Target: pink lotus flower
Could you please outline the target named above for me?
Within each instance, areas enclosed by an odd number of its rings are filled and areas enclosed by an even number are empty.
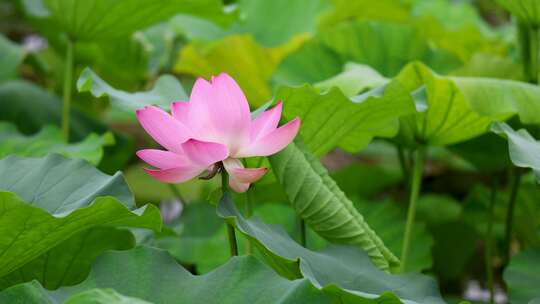
[[[205,171],[214,169],[218,166],[225,169],[229,175],[229,186],[237,192],[245,192],[250,184],[258,180],[267,172],[267,168],[245,168],[239,158],[271,155],[283,149],[295,138],[300,126],[300,119],[297,118],[278,128],[277,126],[281,116],[282,106],[281,102],[274,107],[260,114],[256,119],[252,120],[249,105],[241,89],[229,75],[222,73],[209,82],[201,78],[197,79],[192,90],[189,102],[180,101],[171,103],[172,116],[158,107],[148,106],[136,111],[138,120],[147,133],[166,150],[146,149],[138,151],[137,155],[144,161],[157,169],[144,169],[151,175],[162,182],[173,183],[180,183],[196,177]]]

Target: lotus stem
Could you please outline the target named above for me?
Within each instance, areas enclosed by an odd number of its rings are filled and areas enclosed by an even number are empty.
[[[238,256],[238,248],[236,236],[235,232],[235,228],[230,224],[226,222],[228,238],[231,256]],[[221,167],[222,186],[221,184],[223,193],[225,193],[228,189],[228,175],[225,169]]]
[[[424,158],[425,151],[423,146],[420,146],[416,152],[416,158],[415,156],[414,166],[412,174],[412,182],[410,190],[410,197],[405,230],[402,247],[401,255],[401,259],[400,272],[402,273],[406,271],[407,262],[410,245],[416,210],[416,205],[420,191],[421,187]]]
[[[535,26],[531,26],[529,33],[530,37],[530,55],[531,73],[530,82],[534,84],[538,84],[538,78],[539,68],[538,64],[539,58],[538,59],[539,53],[539,29]]]
[[[496,200],[497,188],[497,178],[493,178],[493,181],[491,190],[490,203],[488,211],[488,224],[486,237],[485,244],[485,262],[487,282],[488,287],[490,295],[490,304],[494,304],[494,287],[493,264],[493,255],[492,251],[493,249],[493,232],[494,212],[494,208]]]
[[[62,114],[61,123],[62,133],[66,142],[69,141],[70,125],[70,114],[71,96],[71,92],[73,72],[73,66],[74,62],[73,55],[73,44],[72,40],[68,38],[67,41],[65,62],[63,90],[63,99]]]
[[[182,195],[178,189],[174,184],[169,184],[169,187],[174,197],[183,204],[187,204],[187,202]]]
[[[518,34],[524,72],[526,79],[529,83],[538,84],[538,71],[539,73],[538,61],[539,43],[538,38],[539,31],[538,27],[534,26],[521,22],[518,25]]]
[[[254,185],[251,185],[250,189],[246,192],[246,204],[245,209],[246,217],[249,218],[253,215],[253,189]],[[248,240],[247,248],[247,252],[248,254],[252,254],[254,250],[254,248],[253,244],[251,240]]]
[[[517,196],[519,189],[521,178],[521,173],[518,167],[514,167],[511,172],[512,181],[509,199],[508,204],[506,217],[505,238],[505,252],[504,250],[505,257],[504,261],[507,263],[509,261],[511,254],[511,249],[512,231],[514,212]]]
[[[399,162],[402,172],[403,177],[407,188],[409,187],[409,173],[410,169],[406,160],[404,150],[402,146],[398,144],[396,144],[397,153]]]
[[[299,217],[300,238],[300,243],[302,246],[307,248],[306,229],[306,225],[305,220],[301,217]]]

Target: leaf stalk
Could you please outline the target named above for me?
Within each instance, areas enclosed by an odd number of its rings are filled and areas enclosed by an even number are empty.
[[[416,153],[412,175],[412,179],[410,191],[410,196],[405,231],[402,245],[401,256],[400,273],[405,272],[407,264],[410,245],[414,223],[416,210],[416,206],[421,187],[424,161],[425,153],[425,146],[421,146],[417,149]]]
[[[228,239],[230,250],[231,257],[232,256],[238,256],[238,248],[236,236],[235,232],[235,228],[230,224],[226,222]],[[228,175],[226,171],[223,167],[221,170],[221,174],[222,180],[221,178],[222,185],[221,183],[223,193],[224,193],[229,190],[228,189]]]
[[[61,125],[62,133],[66,142],[69,141],[70,125],[70,120],[71,94],[73,73],[74,57],[73,53],[74,43],[69,37],[67,40],[65,62],[63,90],[63,103],[62,110]]]

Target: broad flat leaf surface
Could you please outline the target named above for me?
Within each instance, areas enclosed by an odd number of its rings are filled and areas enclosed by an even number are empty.
[[[257,41],[263,45],[271,47],[285,43],[295,35],[305,33],[311,33],[315,31],[316,20],[318,15],[327,7],[326,1],[322,0],[301,0],[297,1],[279,0],[270,1],[264,0],[239,0],[240,20],[232,26],[231,31],[241,33],[249,33],[253,35]]]
[[[279,226],[267,225],[256,218],[246,219],[239,213],[231,199],[230,194],[226,194],[218,206],[218,214],[237,227],[237,229],[257,243],[258,247],[269,262],[281,273],[289,277],[300,276],[306,278],[317,288],[330,292],[343,299],[359,301],[371,299],[376,303],[417,303],[444,303],[437,289],[436,283],[431,279],[422,275],[416,274],[392,275],[382,271],[373,265],[366,253],[352,246],[330,246],[319,252],[312,251],[301,246],[290,238],[288,234]]]
[[[106,40],[113,39],[128,35],[139,29],[143,29],[155,23],[166,20],[178,13],[192,13],[211,18],[221,19],[223,14],[221,2],[216,0],[173,0],[163,3],[150,0],[127,0],[123,1],[107,0],[90,0],[86,1],[68,0],[34,0],[34,4],[30,1],[22,1],[27,11],[31,17],[47,20],[46,22],[66,33],[73,39],[80,40]],[[36,5],[41,9],[36,12]]]
[[[531,136],[526,129],[522,129],[515,131],[508,125],[505,123],[496,123],[492,125],[491,131],[507,138],[510,157],[513,164],[518,167],[531,168],[535,175],[538,182],[540,183],[540,142]]]
[[[163,251],[151,248],[140,247],[133,250],[120,252],[108,252],[101,256],[93,266],[92,271],[86,281],[74,287],[61,289],[51,293],[54,298],[60,300],[85,290],[96,288],[111,288],[121,294],[142,299],[156,304],[170,303],[258,303],[263,300],[267,303],[297,303],[302,300],[311,303],[330,303],[330,299],[315,288],[305,279],[290,281],[279,276],[269,268],[251,256],[235,257],[219,268],[205,275],[194,276],[181,266],[169,255]]]
[[[387,83],[388,79],[379,74],[379,73],[369,66],[352,62],[344,64],[343,72],[325,80],[313,84],[314,87],[322,91],[326,91],[335,86],[341,90],[345,96],[350,97],[357,95],[365,91],[379,87]]]
[[[354,1],[342,0],[331,0],[332,8],[325,14],[321,16],[321,28],[328,28],[347,20],[372,20],[398,22],[405,22],[409,20],[411,6],[410,1],[392,0],[380,0],[375,2],[370,0],[358,0]]]
[[[503,276],[509,290],[509,299],[511,303],[520,304],[527,304],[535,298],[540,297],[540,291],[538,287],[540,284],[540,250],[536,249],[530,249],[521,252],[511,258],[509,264],[504,271]]]
[[[283,114],[288,120],[298,116],[302,119],[302,125],[300,131],[306,145],[315,155],[323,155],[338,145],[348,151],[356,152],[368,144],[371,139],[376,136],[392,137],[398,132],[398,118],[403,115],[414,113],[416,108],[410,98],[403,94],[403,89],[400,84],[395,83],[390,85],[381,87],[351,98],[346,97],[339,89],[333,88],[326,92],[320,93],[308,84],[301,87],[279,87],[274,100],[284,100]]]
[[[89,92],[95,97],[109,96],[112,107],[108,114],[110,119],[114,121],[129,121],[135,119],[135,111],[138,109],[148,105],[156,105],[166,110],[169,109],[171,101],[185,100],[189,100],[180,82],[173,75],[162,75],[156,81],[153,88],[149,91],[143,92],[130,93],[113,88],[102,79],[89,68],[85,68],[81,74],[77,82],[77,89],[81,92]]]
[[[0,266],[0,276],[3,276],[31,261],[48,251],[53,247],[87,229],[98,226],[128,226],[144,228],[159,229],[160,225],[159,211],[154,206],[147,206],[136,210],[132,212],[118,200],[112,197],[101,197],[94,200],[90,206],[76,210],[63,217],[56,217],[50,214],[46,210],[31,205],[10,192],[0,192],[0,205],[2,212],[0,216],[0,251],[1,255]]]
[[[0,33],[0,67],[2,67],[0,70],[0,83],[10,79],[15,78],[16,74],[17,66],[21,63],[25,56],[25,52],[22,47],[12,42],[2,35]]]
[[[31,135],[40,131],[44,126],[53,124],[54,125],[60,126],[61,122],[62,102],[59,98],[42,88],[32,83],[24,81],[10,81],[0,85],[0,120],[10,122],[17,126],[18,130],[24,134]],[[134,149],[132,139],[122,134],[114,132],[116,145],[106,147],[99,168],[109,173],[113,173],[120,169],[133,157]],[[72,108],[70,115],[70,141],[80,141],[95,132],[102,134],[110,131],[104,124]]]
[[[26,283],[17,285],[0,292],[0,302],[5,303],[43,304],[127,304],[151,304],[153,303],[139,299],[122,295],[112,289],[90,289],[73,295],[64,301],[56,300],[36,281]]]
[[[521,122],[528,124],[540,124],[540,116],[535,114],[540,111],[540,86],[518,81],[510,80],[494,79],[478,77],[449,77],[455,83],[459,89],[467,99],[475,111],[482,115],[498,119],[502,117],[506,117],[517,114]]]
[[[538,26],[540,23],[540,3],[535,0],[497,0],[497,2],[511,12],[515,16],[522,21],[532,25]]]
[[[14,125],[6,122],[0,122],[0,159],[8,155],[14,155],[26,157],[35,157],[44,156],[50,153],[57,153],[72,158],[80,158],[86,160],[95,165],[99,163],[103,155],[103,147],[114,143],[114,139],[111,133],[106,133],[101,136],[95,134],[91,134],[81,141],[76,143],[65,143],[61,130],[54,126],[49,125],[44,127],[41,131],[36,134],[30,136],[26,136],[20,133]]]
[[[67,214],[79,208],[88,206],[96,197],[111,196],[123,202],[125,206],[131,208],[135,207],[134,200],[129,188],[124,179],[122,173],[118,172],[112,176],[107,175],[99,171],[86,161],[78,159],[69,159],[53,153],[43,158],[30,158],[10,156],[0,160],[0,172],[3,177],[0,181],[1,190],[15,193],[29,204],[46,210],[52,215],[60,217]]]
[[[273,48],[265,48],[258,44],[251,35],[232,35],[211,43],[195,42],[190,43],[180,51],[174,70],[180,73],[187,73],[197,77],[201,76],[207,79],[222,72],[226,72],[236,80],[247,97],[251,105],[258,107],[268,101],[272,97],[269,81],[277,65],[283,57],[287,53],[298,44],[297,39],[279,47]]]
[[[159,230],[161,223],[159,212],[153,205],[130,211],[134,206],[133,198],[121,174],[110,176],[103,174],[83,160],[70,160],[58,155],[50,155],[44,158],[22,158],[11,156],[0,160],[1,190],[11,192],[0,192],[0,277],[5,275],[42,255],[62,242],[88,229],[99,226],[131,226]]]
[[[354,245],[358,246],[366,251],[374,264],[381,269],[388,271],[398,266],[400,262],[370,227],[351,202],[341,190],[318,159],[301,144],[294,142],[282,151],[270,157],[270,162],[275,174],[285,191],[291,204],[298,214],[305,220],[308,225],[320,235],[331,242]]]
[[[21,133],[28,134],[38,133],[45,125],[54,124],[59,126],[61,119],[60,115],[62,102],[59,98],[42,88],[32,83],[24,81],[17,80],[0,84],[0,116],[0,121],[9,121],[16,125]],[[106,128],[102,125],[90,119],[78,112],[72,110],[70,123],[72,139],[79,140],[83,139],[91,133],[96,131],[106,133]]]
[[[439,76],[422,63],[412,63],[405,67],[393,81],[401,84],[411,94],[421,89],[425,89],[425,100],[428,110],[401,119],[400,136],[401,140],[408,144],[424,143],[442,146],[456,143],[467,140],[487,132],[490,124],[494,121],[504,120],[516,114],[525,122],[536,122],[540,120],[539,116],[533,117],[540,105],[540,87],[515,81],[507,80],[466,77],[461,78]]]
[[[62,286],[67,286],[74,285],[83,281],[90,271],[91,265],[95,259],[106,250],[124,250],[129,249],[135,246],[135,240],[131,232],[110,227],[95,227],[83,231],[59,244],[37,258],[27,263],[23,266],[0,279],[0,289],[20,283],[37,280],[47,289],[56,289]]]
[[[330,78],[342,71],[343,65],[347,62],[354,62],[369,65],[384,76],[391,77],[395,75],[410,61],[421,60],[431,66],[437,67],[439,71],[445,72],[457,67],[459,60],[448,54],[437,51],[430,48],[427,41],[418,30],[409,25],[375,22],[346,22],[319,32],[315,37],[304,44],[297,50],[287,56],[279,66],[274,77],[276,82],[291,85],[298,85],[306,82],[311,83],[318,82]]]

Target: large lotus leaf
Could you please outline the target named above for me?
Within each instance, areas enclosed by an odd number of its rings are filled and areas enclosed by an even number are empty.
[[[164,3],[148,0],[127,0],[118,2],[114,0],[90,0],[86,1],[68,0],[35,0],[33,1],[22,1],[27,12],[30,16],[66,33],[73,39],[81,41],[104,40],[114,39],[128,35],[139,29],[143,29],[153,24],[167,19],[179,13],[190,13],[206,17],[223,19],[222,2],[215,0],[194,1],[190,0],[174,0]]]
[[[328,79],[316,83],[312,86],[323,91],[328,90],[334,86],[339,88],[345,96],[350,97],[357,95],[365,91],[379,87],[387,83],[388,79],[379,74],[377,71],[366,65],[350,62],[345,64],[343,72]]]
[[[427,111],[422,112],[403,118],[400,130],[401,139],[405,142],[412,145],[419,143],[442,146],[456,143],[470,139],[486,132],[493,121],[506,119],[513,115],[518,114],[522,121],[529,123],[540,122],[540,118],[531,114],[540,111],[540,87],[515,81],[507,80],[466,77],[444,77],[436,74],[426,66],[421,63],[412,63],[403,69],[393,81],[398,82],[410,92],[417,92],[420,88],[425,90],[425,100],[427,104]]]
[[[329,78],[340,72],[346,62],[354,62],[369,65],[386,77],[391,77],[395,75],[409,62],[415,60],[420,60],[442,72],[449,71],[459,66],[459,60],[454,56],[430,48],[426,39],[413,27],[409,25],[372,22],[347,22],[320,32],[315,37],[287,56],[279,66],[274,77],[277,82],[293,85],[318,82]]]
[[[46,125],[53,124],[60,125],[61,101],[58,97],[54,95],[42,88],[32,83],[24,81],[10,81],[0,85],[0,118],[1,121],[8,121],[14,123],[23,134],[31,134],[39,132]],[[93,132],[106,133],[106,127],[74,110],[71,113],[70,127],[72,140],[81,140]]]
[[[358,0],[354,1],[344,0],[331,0],[333,8],[321,17],[320,26],[322,28],[328,28],[343,21],[350,20],[372,20],[398,22],[407,22],[410,18],[410,1],[396,0],[381,0],[374,2],[370,0]]]
[[[376,266],[387,271],[398,266],[400,261],[385,246],[381,240],[365,221],[363,217],[328,174],[328,172],[315,156],[299,143],[292,143],[281,152],[270,157],[270,162],[275,174],[285,191],[293,207],[309,226],[327,240],[337,243],[356,245],[365,250]]]
[[[465,63],[475,54],[479,53],[504,56],[508,55],[508,43],[502,39],[500,34],[495,32],[492,28],[480,15],[478,9],[470,2],[438,0],[430,1],[416,1],[411,12],[412,21],[422,32],[428,40],[439,48],[447,51],[455,55]],[[491,67],[484,67],[489,70]]]
[[[65,143],[60,129],[54,126],[49,125],[44,127],[39,133],[31,136],[26,136],[18,132],[17,128],[12,124],[5,122],[0,122],[0,159],[8,155],[15,155],[27,157],[39,157],[54,152],[68,157],[85,159],[95,165],[99,163],[103,155],[103,147],[114,143],[114,139],[111,133],[106,133],[102,136],[91,134],[82,141],[75,143]]]
[[[540,183],[540,142],[531,136],[526,129],[522,129],[515,131],[508,125],[505,123],[493,123],[491,130],[496,133],[507,138],[508,142],[509,152],[511,161],[515,166],[528,168],[532,169],[538,182]]]
[[[394,83],[367,92],[349,99],[338,89],[334,88],[327,92],[319,93],[308,84],[301,87],[279,87],[275,99],[284,101],[283,115],[289,119],[299,116],[302,120],[301,132],[306,144],[315,155],[322,155],[338,146],[352,152],[356,152],[366,145],[375,136],[393,137],[398,131],[398,118],[403,115],[414,113],[415,107],[410,97],[403,93],[404,91],[400,84]]]
[[[119,86],[127,89],[134,88],[138,88],[150,79],[154,80],[154,74],[149,73],[149,57],[148,53],[150,48],[136,39],[140,35],[134,35],[133,37],[127,36],[110,41],[90,42],[79,42],[74,45],[74,56],[77,67],[91,66],[93,71],[105,78],[112,86]],[[59,70],[54,73],[60,83],[62,80],[63,71]],[[60,47],[56,47],[56,52],[62,54]],[[76,69],[73,77],[75,77],[80,70]],[[59,69],[63,66],[55,66],[54,68]]]
[[[90,271],[90,268],[95,258],[107,250],[125,250],[135,247],[135,240],[133,234],[127,230],[122,230],[111,227],[96,227],[85,230],[57,245],[45,253],[5,276],[0,279],[0,290],[6,287],[21,283],[30,281],[34,279],[39,281],[46,289],[56,289],[62,286],[74,285],[83,281]]]
[[[482,115],[496,119],[517,114],[521,122],[528,124],[540,124],[540,116],[535,114],[540,111],[540,86],[534,85],[528,83],[511,80],[469,77],[449,77],[455,83],[476,112]]]
[[[522,21],[534,26],[540,25],[540,3],[535,0],[497,0],[497,2],[507,9],[515,16]]]
[[[211,43],[193,42],[182,49],[179,55],[179,59],[174,68],[176,72],[191,74],[195,76],[201,76],[207,79],[222,72],[228,73],[237,81],[249,100],[250,104],[257,107],[268,101],[271,97],[271,91],[269,85],[270,79],[275,69],[285,54],[291,51],[298,43],[299,39],[294,39],[290,42],[282,46],[275,48],[265,48],[259,45],[251,35],[233,35]],[[242,61],[237,59],[242,57]]]
[[[2,67],[0,70],[0,83],[13,78],[17,75],[16,74],[17,67],[23,59],[25,55],[23,48],[12,42],[0,34],[0,67]]]
[[[98,226],[130,226],[155,229],[159,229],[161,221],[157,208],[149,206],[130,211],[134,206],[133,198],[121,174],[110,176],[103,174],[83,160],[70,160],[58,155],[50,155],[44,158],[22,158],[11,156],[0,160],[1,190],[10,192],[0,192],[1,211],[0,218],[0,277],[9,273],[44,254],[54,247],[83,231]]]
[[[112,289],[90,289],[73,295],[64,301],[60,301],[55,299],[36,281],[26,283],[17,285],[0,292],[0,302],[5,303],[43,304],[119,304],[151,304],[153,303],[136,298],[123,296]]]
[[[59,155],[51,154],[43,158],[29,158],[10,156],[0,160],[0,173],[2,177],[0,184],[0,190],[13,192],[30,204],[48,211],[52,216],[63,216],[79,208],[88,206],[95,198],[105,196],[112,196],[123,202],[125,206],[131,208],[135,207],[134,200],[129,188],[124,179],[122,173],[118,172],[112,177],[99,171],[86,161],[78,159],[68,159]]]
[[[54,216],[42,208],[34,206],[22,200],[14,194],[9,192],[0,192],[0,204],[2,212],[0,216],[0,249],[2,253],[0,264],[0,276],[6,275],[43,254],[62,242],[87,229],[98,226],[129,226],[156,229],[160,228],[160,217],[159,212],[154,206],[144,207],[131,212],[119,201],[112,197],[101,197],[96,199],[87,208],[80,208],[62,217]]]
[[[61,122],[62,102],[58,97],[38,86],[32,83],[23,81],[11,81],[0,85],[0,120],[10,122],[16,125],[19,131],[24,134],[30,135],[39,132],[44,126],[53,124],[59,126]],[[122,168],[127,161],[133,157],[134,149],[132,140],[124,135],[114,132],[115,141],[115,145],[106,147],[99,168],[109,173],[113,173]],[[104,124],[72,108],[70,115],[70,140],[75,141],[81,141],[92,133],[104,134],[110,130]]]
[[[518,80],[524,80],[523,71],[523,67],[512,58],[483,53],[475,53],[470,58],[463,66],[451,72],[451,75],[463,77],[479,77],[494,78]]]
[[[155,75],[164,70],[168,71],[170,67],[174,63],[172,59],[177,51],[177,44],[181,37],[185,37],[189,41],[196,40],[207,41],[221,39],[227,35],[226,31],[218,25],[209,20],[197,17],[192,15],[178,14],[173,17],[167,22],[157,24],[137,34],[134,38],[144,46],[149,58],[148,69],[151,75]]]
[[[205,275],[194,276],[185,269],[178,265],[176,261],[164,251],[151,248],[141,247],[129,251],[104,253],[95,263],[87,280],[76,286],[62,289],[50,293],[56,300],[62,300],[82,291],[97,288],[111,288],[124,295],[138,298],[158,304],[167,303],[296,303],[300,301],[308,303],[330,303],[330,297],[323,294],[315,288],[305,279],[291,281],[281,277],[252,256],[235,257],[219,268]]]
[[[531,249],[519,253],[511,258],[509,264],[504,271],[504,280],[508,286],[509,298],[510,302],[514,304],[527,304],[535,298],[540,297],[540,291],[538,287],[540,284],[540,250],[536,249]]]
[[[249,33],[253,35],[257,41],[266,46],[272,47],[285,43],[295,35],[303,33],[312,33],[315,29],[316,18],[327,6],[325,0],[302,0],[298,1],[278,0],[271,1],[261,0],[243,0],[239,1],[240,19],[231,29],[233,32],[244,33]]]
[[[256,218],[246,219],[239,213],[232,201],[230,194],[226,194],[218,206],[218,214],[237,227],[237,229],[253,241],[262,252],[266,260],[279,272],[288,277],[301,276],[307,279],[317,288],[333,293],[343,299],[358,302],[371,300],[375,303],[389,301],[383,303],[444,303],[437,288],[436,283],[430,278],[417,274],[392,275],[378,269],[372,263],[365,252],[351,246],[330,246],[319,252],[312,251],[299,245],[280,227],[265,224]]]
[[[156,81],[152,90],[143,92],[130,93],[113,88],[97,75],[89,68],[85,68],[81,74],[77,82],[77,87],[80,92],[90,92],[93,96],[98,97],[108,96],[110,98],[112,107],[109,113],[109,118],[114,121],[127,121],[135,119],[135,111],[139,108],[149,105],[156,105],[168,110],[171,101],[187,100],[188,98],[180,82],[173,75],[162,75]]]

